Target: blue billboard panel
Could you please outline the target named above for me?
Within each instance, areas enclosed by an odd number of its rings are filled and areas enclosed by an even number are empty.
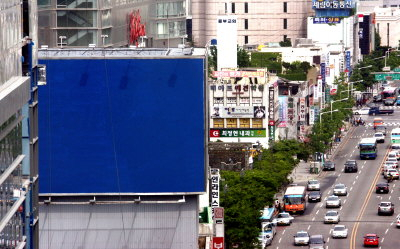
[[[64,193],[68,194],[103,193],[196,193],[205,191],[205,159],[204,58],[148,59],[59,59],[39,60],[47,66],[47,85],[41,87],[39,93],[39,124],[40,144],[39,157],[40,193]]]

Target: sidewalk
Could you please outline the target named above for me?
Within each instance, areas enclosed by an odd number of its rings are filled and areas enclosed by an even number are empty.
[[[310,173],[310,164],[313,162],[308,162],[300,161],[300,162],[294,169],[288,177],[289,181],[291,179],[294,184],[304,185],[305,186],[308,180],[311,179],[316,179],[320,177],[322,172],[321,167],[318,172],[318,174],[314,174]],[[351,125],[347,124],[345,126],[345,130],[342,135],[342,138],[340,142],[334,142],[332,148],[332,153],[326,155],[326,160],[330,160],[330,159],[335,157],[335,156],[341,148],[342,146],[349,138],[348,134],[351,133],[354,128]],[[282,189],[280,192],[275,195],[275,198],[281,200],[284,194],[285,189]]]

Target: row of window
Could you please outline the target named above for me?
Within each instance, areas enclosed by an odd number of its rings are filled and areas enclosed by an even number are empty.
[[[249,24],[248,19],[244,19],[244,29],[247,30],[249,29]],[[287,29],[288,24],[288,20],[286,19],[287,18],[283,19],[283,29]]]
[[[250,104],[250,97],[239,97],[239,99],[238,101],[237,97],[226,97],[226,101],[225,102],[223,97],[214,97],[213,102],[214,105],[218,106],[225,105],[225,104],[229,106],[236,105],[239,103],[240,106],[249,106]],[[262,98],[254,97],[253,96],[252,101],[253,105],[258,105],[256,106],[263,105],[263,103]]]
[[[234,118],[230,118],[224,119],[220,118],[217,118],[213,119],[213,128],[225,128],[225,119],[226,121],[226,128],[263,128],[263,119],[252,119],[252,123],[249,118],[239,118],[241,119]]]
[[[249,13],[249,6],[248,2],[245,2],[244,5],[244,13]],[[236,5],[235,3],[231,3],[231,11],[232,13],[236,13]],[[283,2],[283,13],[287,13],[287,2]],[[225,3],[225,13],[228,13],[228,3]]]

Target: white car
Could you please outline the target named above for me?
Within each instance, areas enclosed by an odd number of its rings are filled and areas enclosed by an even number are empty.
[[[291,224],[293,219],[295,218],[293,217],[288,213],[284,212],[281,213],[279,213],[276,219],[274,219],[273,223],[276,223],[278,225],[289,225]]]
[[[399,179],[399,174],[397,170],[395,169],[386,169],[384,172],[384,178],[387,178],[389,174],[393,176],[393,179]]]
[[[398,168],[399,164],[398,160],[396,158],[390,157],[391,158],[388,157],[385,162],[386,163],[387,162],[391,162],[396,165],[396,168]]]
[[[318,180],[308,180],[307,186],[307,190],[311,191],[314,190],[320,190],[320,184]]]
[[[384,143],[385,141],[385,135],[381,132],[377,132],[374,134],[374,138],[375,137],[377,142],[380,143]]]
[[[334,195],[332,195],[328,197],[326,201],[326,205],[327,209],[329,207],[340,207],[341,205],[341,201],[339,197]]]
[[[333,193],[333,194],[337,196],[341,195],[346,196],[347,194],[347,188],[345,184],[337,184],[334,186]]]
[[[348,230],[346,226],[344,225],[335,225],[332,232],[332,237],[335,238],[347,238],[348,234]]]
[[[263,232],[262,231],[259,235],[258,239],[260,243],[262,246],[262,248],[264,248],[269,245],[271,245],[272,241],[271,235],[267,233]]]
[[[328,211],[325,215],[324,219],[324,223],[336,223],[336,224],[340,222],[340,216],[338,212],[339,211]]]
[[[394,150],[390,151],[387,157],[387,159],[389,159],[398,160],[400,157],[400,155],[398,151],[397,150]]]
[[[356,115],[368,115],[370,110],[370,108],[368,107],[364,107],[362,108],[357,110],[353,110],[353,114]]]
[[[399,228],[400,228],[400,214],[395,218],[397,218],[396,223],[396,227]]]
[[[308,245],[310,237],[308,232],[304,231],[298,231],[294,237],[294,245]]]

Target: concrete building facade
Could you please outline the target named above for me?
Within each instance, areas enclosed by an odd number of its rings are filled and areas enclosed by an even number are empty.
[[[241,0],[228,2],[216,0],[193,0],[191,7],[193,41],[195,46],[204,47],[210,39],[215,39],[217,34],[217,17],[229,14],[237,16],[237,24],[238,45],[241,46],[245,45],[254,46],[268,42],[280,42],[287,38],[293,41],[297,38],[305,38],[307,33],[307,17],[312,15],[311,1],[298,0],[284,1],[271,0],[265,1],[253,1]]]
[[[400,8],[389,7],[391,8],[375,8],[374,11],[375,13],[376,29],[379,34],[381,38],[381,46],[399,47],[400,33]]]

